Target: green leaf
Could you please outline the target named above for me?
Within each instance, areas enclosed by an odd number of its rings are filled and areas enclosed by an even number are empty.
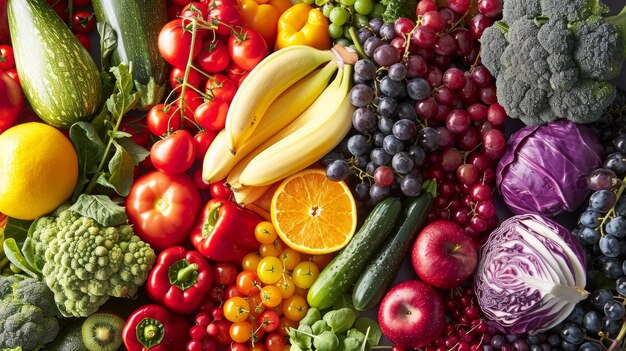
[[[132,134],[122,131],[119,130],[115,131],[111,130],[107,133],[109,137],[115,139],[128,138],[132,137]]]
[[[21,251],[27,263],[39,274],[41,274],[41,268],[43,268],[38,265],[37,261],[42,259],[36,256],[34,250],[34,246],[30,236],[25,239],[25,240]]]
[[[343,340],[342,345],[339,347],[344,351],[359,351],[361,344],[358,340],[352,337],[347,337],[347,338]]]
[[[121,225],[127,223],[128,219],[124,207],[120,206],[114,202],[106,195],[88,195],[82,194],[74,204],[69,209],[74,212],[78,213],[83,216],[93,219],[104,227],[111,227]]]
[[[347,331],[347,337],[352,337],[356,339],[357,339],[360,344],[364,341],[365,341],[365,333],[364,333],[359,330],[355,328],[353,328]]]
[[[305,316],[301,321],[300,319],[300,324],[306,324],[311,326],[316,322],[320,320],[321,320],[321,314],[319,310],[319,309],[312,307],[307,312]]]
[[[370,330],[368,338],[368,341],[371,346],[377,346],[382,338],[382,331],[379,325],[375,320],[365,317],[359,317],[355,322],[354,327],[362,333],[366,333],[369,327]]]
[[[333,332],[329,331],[324,331],[313,340],[313,344],[318,351],[334,351],[339,345],[339,341],[337,337]]]
[[[334,310],[338,310],[344,308],[348,308],[354,311],[357,316],[359,313],[354,306],[351,299],[351,294],[344,294],[334,303],[332,309]]]
[[[22,220],[16,219],[9,216],[4,230],[4,236],[5,240],[12,238],[20,245],[24,242],[28,235],[30,226],[34,221]]]
[[[109,70],[111,66],[111,57],[113,53],[117,47],[117,34],[113,28],[106,22],[97,22],[97,29],[100,36],[100,42],[101,60],[102,68],[105,72]]]
[[[325,320],[318,320],[311,326],[313,334],[318,335],[325,331],[331,331],[331,328],[330,328]]]
[[[341,333],[346,331],[351,328],[354,323],[356,318],[356,314],[352,309],[348,308],[342,308],[337,310],[333,310],[326,313],[323,318],[331,328],[332,331],[336,333]]]
[[[307,350],[311,348],[312,344],[312,338],[301,332],[309,333],[309,335],[312,331],[310,327],[305,324],[301,324],[298,329],[290,328],[286,331],[290,337],[290,342],[292,345],[296,345],[302,350]]]
[[[134,107],[139,100],[139,94],[133,92],[133,87],[134,85],[130,69],[123,63],[116,67],[111,67],[110,71],[116,79],[115,85],[116,89],[116,93],[110,96],[106,103],[107,108],[117,119],[122,117],[123,115]]]
[[[108,166],[109,172],[103,173],[97,178],[97,183],[106,187],[112,188],[118,194],[122,196],[127,196],[132,185],[134,169],[135,163],[132,156],[117,142],[113,140],[113,145],[115,146],[116,150],[114,155],[109,162]]]
[[[129,138],[123,138],[118,140],[117,139],[117,143],[123,147],[133,159],[135,165],[137,165],[148,157],[150,153],[147,149],[137,144],[133,139]]]
[[[73,124],[70,128],[69,134],[73,145],[77,153],[79,164],[79,173],[77,185],[74,190],[73,199],[75,200],[83,191],[85,185],[89,183],[89,176],[95,173],[101,160],[104,156],[105,150],[105,146],[96,131],[93,125],[89,123],[80,121]]]
[[[22,254],[14,238],[10,238],[4,240],[3,246],[6,256],[9,260],[13,264],[25,273],[34,278],[39,280],[40,275],[35,268],[30,265]]]

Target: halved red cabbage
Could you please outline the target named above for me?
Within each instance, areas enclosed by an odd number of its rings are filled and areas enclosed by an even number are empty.
[[[475,277],[475,290],[481,309],[497,328],[504,332],[515,333],[538,332],[552,328],[567,317],[578,302],[586,298],[588,294],[584,289],[586,282],[586,268],[583,250],[568,230],[549,219],[533,214],[512,216],[502,223],[490,236],[483,248]]]
[[[507,142],[506,151],[498,164],[496,175],[496,183],[504,201],[514,214],[535,213],[550,217],[566,211],[571,212],[581,205],[589,193],[586,178],[590,172],[601,166],[603,149],[598,139],[588,128],[577,125],[567,120],[560,120],[549,124],[528,126],[514,133]]]

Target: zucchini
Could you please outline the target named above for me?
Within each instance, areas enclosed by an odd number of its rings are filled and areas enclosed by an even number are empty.
[[[349,243],[320,273],[308,292],[307,299],[310,306],[320,309],[330,308],[350,287],[358,277],[362,270],[391,231],[400,214],[402,206],[400,201],[396,198],[389,198],[377,204],[368,216],[362,226]]]
[[[436,183],[431,180],[424,183],[424,191],[419,196],[406,199],[403,205],[402,221],[397,223],[392,234],[384,244],[378,253],[364,270],[356,283],[353,291],[352,300],[356,309],[360,311],[368,310],[378,304],[395,277],[406,254],[411,247],[416,236],[425,223],[434,198],[436,194]]]
[[[117,40],[117,45],[111,56],[111,66],[117,66],[121,63],[125,63],[130,67],[132,62],[132,73],[135,87],[141,94],[138,107],[145,110],[160,102],[164,93],[166,85],[166,64],[159,52],[158,45],[158,38],[161,28],[167,23],[166,0],[93,0],[92,2],[97,21],[108,24],[115,33]]]
[[[68,128],[77,121],[90,119],[99,109],[103,92],[99,70],[89,53],[45,0],[8,0],[8,17],[17,71],[25,94],[33,109],[42,120],[55,127]]]

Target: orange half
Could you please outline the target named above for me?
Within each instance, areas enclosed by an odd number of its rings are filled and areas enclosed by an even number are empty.
[[[334,182],[327,179],[323,170],[315,169],[303,171],[291,176],[283,181],[274,193],[271,204],[271,218],[279,236],[289,247],[300,252],[310,254],[324,254],[338,251],[347,245],[355,233],[357,221],[357,214],[355,202],[347,185],[343,182]]]

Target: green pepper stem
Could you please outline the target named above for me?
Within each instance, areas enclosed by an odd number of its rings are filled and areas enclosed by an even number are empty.
[[[156,336],[158,332],[158,328],[154,325],[148,325],[144,330],[144,337],[147,339],[152,339]]]
[[[192,279],[194,278],[194,273],[196,273],[199,267],[198,264],[194,263],[178,271],[177,276],[177,280],[181,282],[187,282]]]
[[[137,341],[147,349],[149,349],[161,343],[165,335],[163,323],[157,319],[146,317],[139,322],[135,328]]]
[[[219,210],[223,203],[219,202],[215,204],[209,209],[209,210],[207,214],[207,220],[204,226],[203,227],[202,234],[203,238],[208,238],[212,232],[219,218]]]

